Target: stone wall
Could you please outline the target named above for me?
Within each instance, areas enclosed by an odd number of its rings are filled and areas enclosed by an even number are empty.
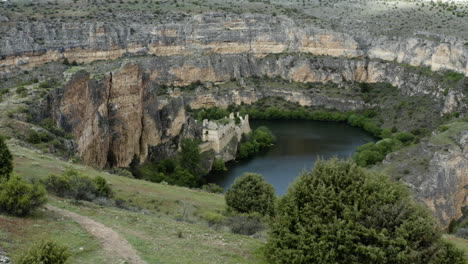
[[[237,143],[241,140],[243,134],[251,132],[248,115],[244,117],[240,116],[239,113],[231,113],[229,116],[222,120],[215,121],[203,120],[202,139],[203,143],[201,145],[202,151],[214,150],[216,157],[221,158],[225,161],[233,160],[235,158],[237,147],[229,150],[229,153],[226,153],[226,149],[230,143],[234,138]],[[236,118],[241,121],[236,125]]]

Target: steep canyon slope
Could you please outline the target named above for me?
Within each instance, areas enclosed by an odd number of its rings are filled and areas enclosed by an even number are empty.
[[[252,103],[264,97],[278,96],[304,106],[342,110],[361,110],[379,107],[352,93],[349,83],[388,83],[398,88],[401,97],[426,96],[431,99],[433,111],[440,116],[456,112],[466,113],[468,106],[466,99],[468,68],[468,49],[463,41],[451,38],[432,40],[425,38],[374,38],[363,40],[350,34],[320,28],[313,25],[304,25],[284,16],[245,14],[206,13],[196,15],[168,16],[160,23],[87,22],[83,23],[48,21],[2,23],[0,41],[0,77],[7,81],[28,72],[62,62],[65,58],[70,62],[84,63],[78,67],[67,67],[56,87],[37,104],[40,113],[36,121],[51,118],[55,125],[73,134],[79,156],[84,163],[99,167],[127,167],[136,158],[139,162],[173,155],[177,150],[179,141],[185,137],[201,138],[201,125],[188,115],[186,110],[213,106],[226,107],[231,104]],[[437,171],[443,166],[449,173],[445,175],[438,173],[425,173],[420,181],[403,178],[436,213],[444,224],[460,215],[460,208],[466,205],[466,166],[466,161],[434,162],[430,171]],[[292,89],[281,87],[260,88],[243,83],[246,78],[275,79],[307,84],[332,83],[337,91],[335,95],[316,93],[311,89]],[[455,185],[448,190],[444,186],[435,184],[434,191],[428,193],[427,184],[436,174]],[[432,206],[439,197],[441,191],[445,197],[457,197],[454,201]],[[453,82],[444,77],[447,70],[458,73],[462,80]],[[227,88],[221,91],[218,84],[237,81],[237,86],[231,89]],[[452,159],[448,156],[434,157],[433,160]],[[438,124],[427,121],[429,128],[434,129]]]

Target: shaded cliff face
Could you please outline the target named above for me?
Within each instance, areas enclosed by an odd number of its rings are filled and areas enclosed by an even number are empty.
[[[449,129],[444,132],[439,132],[426,139],[419,144],[391,154],[387,156],[382,167],[391,171],[393,175],[398,175],[411,188],[417,199],[425,203],[435,214],[435,215],[444,226],[448,225],[452,219],[459,219],[462,215],[462,208],[468,205],[468,126],[466,122],[459,122],[448,125]]]
[[[463,42],[448,39],[437,42],[416,38],[392,40],[383,39],[366,40],[362,46],[351,35],[316,28],[312,25],[303,26],[298,24],[289,18],[247,14],[241,15],[230,15],[219,13],[211,13],[185,17],[168,18],[168,24],[121,24],[117,22],[76,23],[42,22],[33,23],[17,22],[0,26],[0,63],[0,75],[7,76],[21,69],[28,69],[49,62],[67,58],[71,61],[84,62],[119,58],[127,54],[166,56],[186,55],[233,54],[251,54],[257,57],[273,54],[291,52],[349,58],[367,57],[371,59],[400,62],[416,66],[427,66],[434,70],[449,69],[468,75],[468,51]]]
[[[101,168],[107,166],[127,167],[136,155],[142,162],[148,157],[149,147],[168,142],[184,133],[189,137],[193,135],[187,134],[189,122],[186,115],[182,96],[168,101],[157,101],[155,89],[137,64],[126,64],[120,69],[106,74],[102,80],[92,79],[89,73],[82,71],[74,75],[63,87],[49,96],[48,107],[52,109],[52,117],[63,127],[73,133],[78,144],[78,153],[84,162]],[[196,129],[190,133],[197,133]]]

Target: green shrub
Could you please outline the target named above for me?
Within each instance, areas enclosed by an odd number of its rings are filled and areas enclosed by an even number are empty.
[[[34,144],[38,144],[42,142],[48,142],[52,140],[53,138],[50,134],[45,131],[36,131],[32,129],[29,132],[26,140],[30,143]]]
[[[68,248],[60,245],[55,242],[49,241],[45,241],[36,245],[18,259],[15,263],[20,264],[64,264],[71,255]]]
[[[388,138],[392,137],[392,133],[391,129],[387,129],[389,128],[385,129],[382,129],[381,136],[383,138]]]
[[[367,167],[375,164],[383,160],[386,156],[388,154],[396,150],[401,147],[401,142],[393,138],[386,138],[374,143],[372,142],[356,148],[356,152],[353,158],[357,164],[363,167]]]
[[[266,127],[262,126],[247,135],[243,135],[240,145],[238,149],[237,157],[241,159],[249,157],[261,151],[266,148],[270,147],[276,140],[276,139],[270,130]]]
[[[71,167],[68,167],[63,174],[58,176],[53,174],[48,176],[44,181],[44,183],[48,191],[60,197],[69,198],[77,200],[84,200],[91,201],[97,197],[104,197],[109,198],[113,196],[113,193],[111,187],[103,177],[98,176],[94,180],[87,176],[82,175],[75,169]]]
[[[66,197],[70,194],[71,190],[73,187],[71,184],[70,177],[67,177],[63,175],[59,175],[51,174],[44,180],[44,184],[47,190],[52,193],[60,197]]]
[[[11,215],[20,216],[24,216],[28,215],[33,211],[46,202],[47,198],[47,194],[45,190],[41,185],[37,184],[32,184],[22,179],[18,176],[13,176],[7,181],[1,184],[0,185],[0,211]]]
[[[212,170],[212,171],[217,172],[223,172],[227,171],[227,168],[225,164],[224,160],[220,159],[215,159],[213,163]]]
[[[202,173],[201,162],[201,156],[200,151],[199,144],[196,140],[192,139],[183,139],[181,143],[181,150],[179,154],[180,164],[183,168],[187,170],[192,174],[199,177]]]
[[[212,193],[222,193],[224,189],[220,186],[216,184],[212,183],[208,183],[208,184],[202,186],[202,189],[205,191]]]
[[[105,197],[109,198],[113,196],[113,194],[111,186],[107,183],[106,179],[100,176],[98,176],[94,179],[94,183],[96,186],[96,195],[99,197]]]
[[[51,84],[47,81],[43,81],[39,83],[39,87],[42,88],[51,88]]]
[[[274,187],[264,179],[261,175],[252,173],[245,173],[244,175],[236,179],[231,187],[227,192],[225,196],[226,203],[228,207],[239,213],[258,213],[262,215],[274,215],[274,205],[276,198]]]
[[[8,147],[5,142],[5,138],[1,136],[0,137],[0,183],[9,179],[11,174],[13,170],[13,157]]]
[[[397,134],[396,132],[395,138],[400,141],[404,143],[408,143],[412,141],[414,139],[414,135],[404,132],[398,132]]]
[[[276,217],[272,222],[265,251],[265,256],[269,263],[405,263],[409,264],[464,263],[462,252],[443,242],[435,220],[425,207],[413,201],[410,193],[405,186],[386,177],[360,167],[351,161],[333,159],[329,161],[318,161],[311,172],[304,172],[289,189],[287,194],[278,201],[276,209]]]
[[[16,93],[22,97],[25,97],[27,94],[27,89],[23,86],[21,86],[16,89]]]

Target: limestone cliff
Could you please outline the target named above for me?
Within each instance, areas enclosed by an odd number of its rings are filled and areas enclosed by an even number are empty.
[[[107,73],[102,80],[92,79],[89,73],[82,71],[74,75],[62,88],[57,90],[49,96],[47,109],[53,109],[52,116],[61,126],[73,133],[78,144],[78,153],[85,163],[99,167],[110,166],[124,167],[129,165],[135,155],[143,162],[148,156],[149,148],[162,143],[166,143],[189,131],[190,124],[186,115],[182,96],[166,101],[159,101],[154,92],[155,88],[137,64],[125,64],[120,69]]]
[[[416,38],[392,40],[384,39],[367,40],[361,45],[353,36],[343,33],[320,29],[311,25],[303,26],[289,18],[255,14],[230,15],[221,13],[209,13],[185,17],[167,17],[167,23],[157,24],[149,24],[109,22],[81,23],[39,22],[30,23],[22,22],[0,24],[0,76],[8,76],[20,70],[28,69],[49,62],[66,58],[70,61],[85,62],[114,59],[130,54],[139,55],[173,56],[178,55],[243,54],[249,54],[260,57],[270,54],[295,53],[348,58],[359,58],[364,57],[388,61],[395,61],[416,66],[427,66],[435,70],[448,69],[468,75],[468,51],[466,45],[459,41],[447,39],[435,41]],[[199,74],[196,69],[182,68],[177,74],[183,73],[195,75]],[[211,72],[206,72],[206,77],[210,76]]]
[[[383,168],[390,171],[392,175],[398,175],[411,188],[417,199],[423,202],[434,212],[436,216],[443,225],[447,226],[452,219],[459,219],[462,215],[462,208],[468,206],[468,127],[466,122],[457,122],[452,124],[448,125],[449,130],[442,132],[438,132],[423,141],[419,144],[388,155],[383,164]]]

